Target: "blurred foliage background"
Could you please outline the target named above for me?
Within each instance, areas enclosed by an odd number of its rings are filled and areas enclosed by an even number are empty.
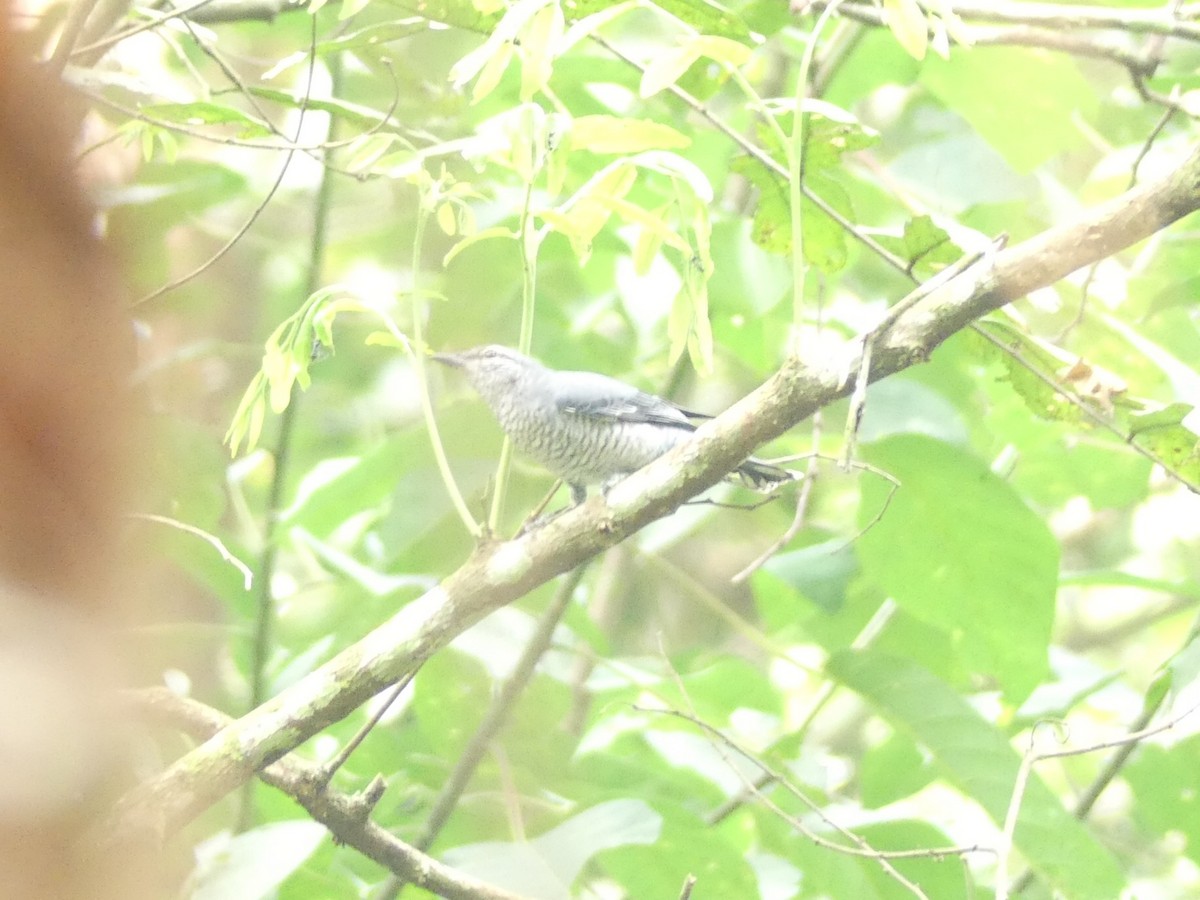
[[[511,536],[551,483],[521,458],[499,474],[500,431],[459,378],[417,365],[411,351],[519,344],[552,367],[598,370],[714,414],[761,383],[791,351],[818,361],[951,261],[983,251],[998,234],[1019,242],[1170,168],[1195,144],[1200,28],[1190,7],[1158,2],[964,5],[951,2],[735,3],[580,0],[348,0],[334,5],[214,0],[189,6],[51,5],[26,11],[30,49],[59,67],[84,104],[80,164],[101,208],[101,228],[123,255],[140,336],[136,384],[154,418],[144,451],[145,510],[214,536],[254,573],[252,583],[202,536],[151,520],[130,527],[164,562],[150,623],[127,635],[136,683],[168,685],[236,717],[299,679],[456,569],[475,544],[439,475],[421,400],[429,395],[452,471],[476,520],[506,485],[497,531]],[[741,898],[934,896],[1186,897],[1200,890],[1196,721],[1183,717],[1196,668],[1198,466],[1191,410],[1200,393],[1195,224],[1187,220],[952,337],[927,361],[870,388],[853,467],[838,468],[848,407],[836,403],[760,452],[808,471],[810,485],[750,511],[692,504],[595,560],[567,588],[551,583],[469,631],[432,659],[339,772],[333,784],[354,791],[380,773],[390,783],[373,819],[456,868],[529,897],[679,897]],[[261,785],[214,808],[192,827],[194,897],[386,897],[400,889],[379,864],[327,838],[288,797]],[[428,815],[544,613],[560,616],[531,677],[513,697],[439,829]],[[1024,783],[1023,755],[1091,746],[1178,717],[1178,727],[1133,743],[1038,762]],[[364,708],[299,751],[327,760],[367,721]],[[170,760],[187,744],[162,733],[155,752]],[[791,187],[801,170],[811,199],[794,212]],[[724,486],[708,496],[745,504],[754,497]],[[732,584],[795,523],[794,536]]]

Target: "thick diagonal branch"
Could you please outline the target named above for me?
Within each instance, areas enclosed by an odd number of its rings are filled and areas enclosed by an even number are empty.
[[[260,769],[340,719],[409,672],[480,619],[615,544],[719,481],[759,446],[780,435],[851,390],[847,373],[857,371],[861,342],[851,342],[821,363],[791,359],[764,385],[699,430],[692,439],[614,487],[606,498],[596,497],[544,527],[511,541],[480,546],[455,574],[316,671],[211,738],[122,800],[113,823],[114,839],[164,839]],[[871,380],[877,380],[925,360],[942,341],[992,310],[1134,244],[1200,207],[1200,153],[1198,149],[1167,177],[1138,188],[998,255],[990,277],[966,291],[954,280],[907,311],[873,347]]]

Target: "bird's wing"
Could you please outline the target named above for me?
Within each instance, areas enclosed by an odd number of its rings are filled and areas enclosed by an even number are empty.
[[[651,423],[690,430],[694,427],[688,418],[708,418],[684,409],[656,396],[641,391],[623,382],[599,374],[586,372],[558,372],[556,380],[556,405],[560,411],[593,418],[635,423]]]

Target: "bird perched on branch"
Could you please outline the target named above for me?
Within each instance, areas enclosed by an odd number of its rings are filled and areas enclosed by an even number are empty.
[[[585,501],[587,485],[600,484],[604,487],[637,470],[686,440],[696,427],[690,420],[710,416],[692,412],[610,377],[593,372],[553,370],[511,349],[489,344],[455,353],[433,354],[433,360],[462,370],[517,448],[569,484],[574,506]],[[766,489],[796,479],[793,472],[750,458],[741,464],[736,473],[755,489]]]

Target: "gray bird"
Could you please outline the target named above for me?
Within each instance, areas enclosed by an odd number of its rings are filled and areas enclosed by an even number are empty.
[[[687,439],[696,428],[689,419],[710,417],[684,409],[613,378],[592,372],[551,370],[534,360],[506,347],[489,344],[454,353],[433,354],[433,360],[462,370],[517,448],[569,484],[574,506],[586,500],[586,485],[601,484],[604,488],[647,464]],[[760,490],[795,479],[795,474],[750,457],[736,471],[747,483]]]

